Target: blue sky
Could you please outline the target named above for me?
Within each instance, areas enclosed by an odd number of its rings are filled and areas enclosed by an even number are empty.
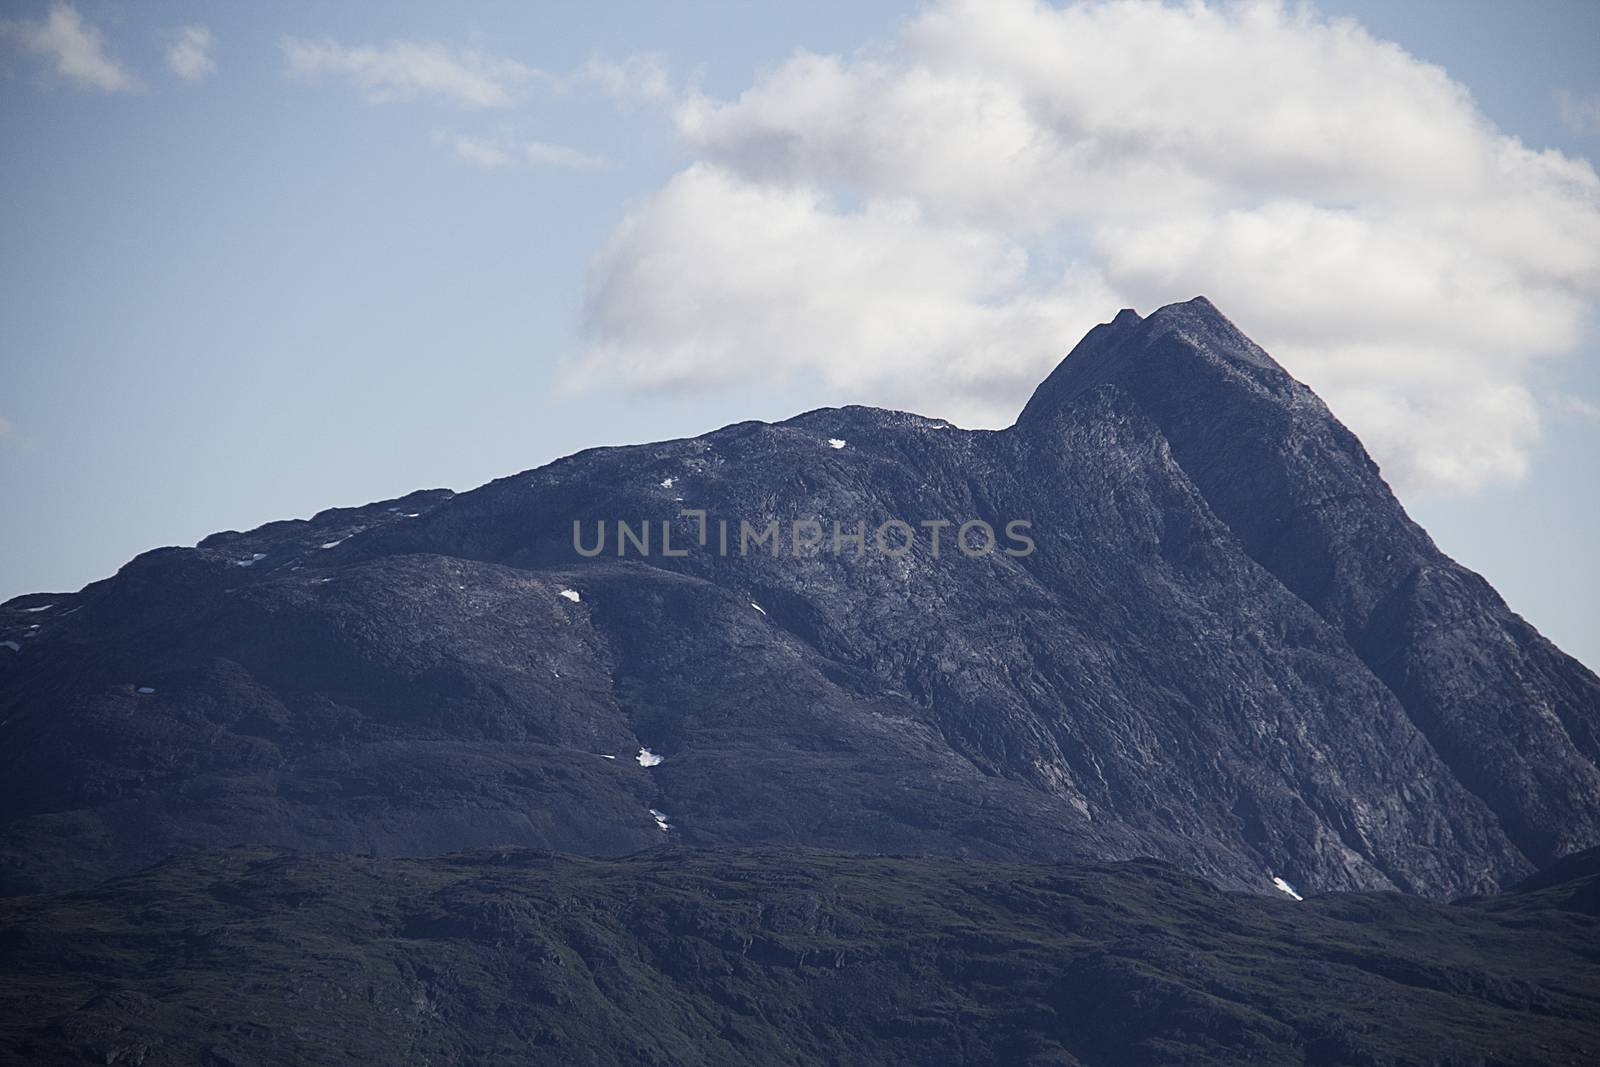
[[[1323,395],[1368,441],[1415,517],[1549,636],[1592,665],[1600,662],[1594,529],[1600,362],[1592,315],[1600,272],[1585,251],[1597,209],[1586,161],[1600,153],[1599,17],[1593,4],[1326,3],[1318,10],[1082,8],[902,4],[266,5],[82,3],[9,3],[0,35],[0,280],[0,595],[80,587],[148,548],[436,485],[461,489],[589,446],[664,438],[845,401],[912,407],[974,425],[1000,425],[1088,323],[1204,292]]]

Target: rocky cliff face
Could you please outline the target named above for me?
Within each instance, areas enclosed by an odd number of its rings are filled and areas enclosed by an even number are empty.
[[[1011,430],[974,433],[913,415],[862,408],[819,410],[779,424],[741,423],[694,439],[586,452],[460,495],[436,491],[149,553],[79,594],[19,597],[1,611],[0,724],[6,889],[78,885],[196,847],[252,842],[387,856],[509,844],[611,856],[657,845],[783,845],[1010,860],[1164,858],[1222,885],[1272,893],[1275,876],[1309,890],[1393,888],[1443,898],[1510,884],[1551,858],[1600,841],[1600,681],[1510,612],[1485,582],[1446,559],[1405,515],[1359,444],[1321,404],[1202,299],[1097,327],[1041,387]],[[953,546],[959,524],[980,518],[999,535],[995,552],[969,556]],[[910,525],[909,551],[876,552],[873,531],[894,519]],[[741,522],[760,532],[777,521],[783,551],[739,550]],[[651,552],[618,555],[616,520],[650,530]],[[868,551],[831,550],[835,520],[846,537],[864,523]],[[1032,553],[1007,555],[1006,525],[1026,520]],[[573,546],[575,520],[587,548],[607,522],[606,550],[589,558]],[[947,521],[937,554],[926,522]]]

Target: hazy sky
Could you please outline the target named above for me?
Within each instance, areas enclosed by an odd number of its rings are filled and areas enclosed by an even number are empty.
[[[1031,388],[1093,322],[1205,293],[1361,433],[1414,516],[1548,635],[1592,665],[1600,664],[1600,565],[1592,549],[1600,433],[1600,184],[1589,161],[1600,155],[1600,5],[1589,3],[1334,2],[1302,6],[918,4],[168,4],[8,2],[0,29],[0,596],[80,587],[148,548],[433,486],[466,488],[592,445],[655,439],[847,401],[902,406],[976,426],[1006,425]]]

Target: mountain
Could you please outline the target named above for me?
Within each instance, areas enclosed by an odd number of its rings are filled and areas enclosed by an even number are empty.
[[[1321,404],[1202,298],[1096,327],[1043,383],[1011,429],[975,432],[916,415],[857,407],[814,411],[779,424],[740,423],[694,439],[587,451],[459,495],[437,490],[146,553],[81,593],[21,596],[0,609],[0,890],[19,894],[85,886],[183,852],[244,842],[379,857],[517,845],[607,858],[659,846],[782,847],[1023,862],[1162,859],[1221,887],[1273,894],[1279,878],[1306,892],[1393,890],[1443,899],[1511,886],[1554,859],[1600,843],[1600,680],[1517,617],[1482,579],[1450,561],[1406,515],[1357,441]],[[954,544],[961,525],[980,519],[996,534],[994,551],[969,555]],[[739,540],[777,522],[780,551]],[[833,552],[833,523],[866,539]]]
[[[777,851],[660,849],[609,861],[512,849],[423,860],[296,854],[258,847],[185,855],[133,876],[53,897],[0,900],[0,1045],[16,1062],[205,1065],[369,1063],[496,1064],[1081,1065],[1268,1064],[1544,1067],[1590,1064],[1600,1043],[1600,919],[1593,907],[1600,878],[1593,870],[1536,890],[1448,905],[1395,894],[1333,894],[1304,901],[1225,893],[1156,861],[1063,867]]]

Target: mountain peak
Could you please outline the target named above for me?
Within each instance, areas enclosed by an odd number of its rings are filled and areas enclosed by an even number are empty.
[[[1202,294],[1194,297],[1187,301],[1176,302],[1163,306],[1154,315],[1166,314],[1170,315],[1184,313],[1208,315],[1226,321],[1224,316],[1212,301]]]
[[[1175,388],[1196,369],[1195,364],[1209,365],[1210,373],[1231,376],[1241,373],[1279,394],[1312,394],[1293,379],[1269,355],[1241,331],[1207,298],[1199,295],[1189,301],[1167,304],[1143,319],[1133,308],[1124,309],[1109,323],[1094,327],[1037,389],[1017,421],[1020,425],[1035,421],[1092,388],[1107,384],[1125,384],[1134,377],[1153,388]]]
[[[1207,333],[1218,332],[1233,338],[1248,340],[1220,310],[1215,304],[1202,295],[1187,301],[1177,302],[1162,306],[1144,320],[1152,331],[1159,333],[1163,330],[1188,329]]]
[[[1287,376],[1282,367],[1258,345],[1247,336],[1206,297],[1198,296],[1188,301],[1166,305],[1159,309],[1146,320],[1153,340],[1168,333],[1179,333],[1192,344],[1218,356],[1268,369]]]
[[[1535,863],[1544,863],[1600,837],[1600,813],[1585,798],[1600,795],[1600,731],[1591,719],[1600,697],[1600,681],[1538,636],[1483,580],[1444,556],[1403,510],[1359,441],[1310,389],[1295,379],[1203,297],[1161,308],[1141,321],[1094,328],[1041,385],[1018,419],[1017,430],[1029,435],[1070,433],[1072,401],[1094,389],[1113,388],[1156,426],[1178,467],[1251,558],[1328,623],[1396,697],[1457,777],[1487,803],[1515,845]],[[1561,678],[1547,696],[1553,716],[1527,704],[1517,678]],[[1522,709],[1517,742],[1480,732],[1508,708]],[[1475,672],[1501,681],[1464,688],[1456,671],[1469,660]],[[1464,745],[1457,738],[1476,731],[1477,741]]]

